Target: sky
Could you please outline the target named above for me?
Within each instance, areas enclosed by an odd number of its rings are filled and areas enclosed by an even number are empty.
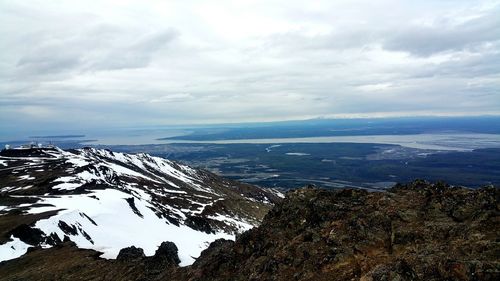
[[[287,1],[189,1],[126,1],[74,1],[0,1],[0,131],[45,129],[49,130],[106,128],[265,121],[323,118],[442,115],[500,115],[500,1],[447,0],[437,1],[367,0]]]

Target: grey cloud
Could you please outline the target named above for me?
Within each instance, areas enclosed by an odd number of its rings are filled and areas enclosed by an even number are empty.
[[[458,56],[454,59],[437,64],[431,64],[424,68],[406,69],[406,73],[407,77],[425,79],[423,78],[442,77],[450,76],[459,77],[463,79],[472,79],[476,77],[498,76],[500,72],[500,64],[497,62],[500,61],[500,52],[492,51],[495,49],[500,47],[500,44],[494,44],[492,50],[480,52],[470,55],[462,56]]]
[[[20,75],[40,75],[44,76],[53,74],[62,73],[103,70],[111,70],[141,68],[147,66],[151,61],[156,52],[167,45],[178,36],[178,32],[172,29],[168,29],[136,37],[135,34],[127,34],[123,29],[106,26],[102,32],[85,33],[72,35],[68,38],[64,37],[40,42],[38,46],[35,45],[29,53],[21,57],[17,63],[16,67]]]
[[[417,56],[429,56],[436,53],[447,51],[459,51],[469,49],[473,51],[477,44],[500,41],[500,5],[498,7],[479,17],[460,24],[451,24],[448,22],[439,22],[433,25],[416,25],[404,26],[383,40],[383,47],[389,50],[405,51]]]
[[[21,75],[31,75],[35,74],[40,75],[44,75],[63,72],[70,70],[78,66],[81,60],[80,54],[69,48],[62,48],[62,46],[58,44],[52,44],[54,45],[40,47],[34,50],[30,53],[20,58],[16,66]]]
[[[134,42],[130,42],[129,45],[112,47],[108,46],[99,50],[97,55],[92,55],[86,58],[86,70],[112,70],[132,68],[138,68],[147,66],[151,61],[155,53],[156,52],[164,47],[178,36],[178,32],[172,29],[168,29],[163,31],[147,35]]]
[[[300,1],[287,1],[290,5],[261,3],[242,11],[229,11],[214,5],[216,18],[202,4],[186,1],[168,2],[174,6],[171,10],[157,8],[165,2],[152,0],[147,3],[124,3],[118,6],[101,1],[59,3],[56,8],[49,1],[32,2],[23,6],[9,5],[8,9],[0,9],[2,39],[0,46],[0,130],[9,122],[28,129],[47,126],[75,128],[89,126],[111,127],[120,125],[169,124],[219,122],[229,119],[236,121],[276,120],[347,114],[360,114],[406,112],[452,113],[457,112],[500,112],[500,51],[499,20],[494,16],[499,7],[492,4],[477,17],[476,2],[462,1],[446,4],[444,8],[433,1],[421,1],[417,4],[388,0],[363,2],[357,6],[350,1],[318,1],[318,9],[302,12],[309,5]],[[444,10],[457,13],[470,20],[457,24],[443,19]],[[390,18],[368,7],[378,6],[380,10],[390,9],[397,2],[401,8]],[[432,26],[417,25],[424,17],[431,18]]]
[[[468,50],[474,52],[483,43],[492,43],[500,41],[500,5],[497,5],[476,18],[471,19],[461,23],[454,23],[452,19],[444,18],[437,20],[432,24],[420,24],[404,22],[386,24],[352,23],[348,25],[342,25],[330,32],[317,35],[306,35],[299,31],[276,34],[269,37],[262,47],[273,52],[282,49],[300,51],[328,50],[339,51],[347,49],[358,49],[369,48],[380,45],[386,50],[407,52],[413,55],[425,57],[442,52]]]
[[[149,100],[150,103],[163,103],[182,102],[186,102],[194,98],[192,94],[188,93],[176,93],[172,94],[168,94],[153,98],[154,99]]]
[[[368,45],[372,44],[378,40],[377,35],[380,31],[375,28],[369,26],[355,25],[346,30],[346,29],[319,35],[306,35],[299,32],[290,32],[282,34],[277,34],[269,37],[264,47],[268,49],[279,48],[302,50],[338,50],[354,48],[362,48]]]

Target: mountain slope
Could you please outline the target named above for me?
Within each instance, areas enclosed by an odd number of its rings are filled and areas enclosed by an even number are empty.
[[[274,202],[279,201],[280,193],[224,179],[205,171],[195,169],[164,159],[144,154],[133,155],[89,148],[65,151],[54,147],[3,150],[0,154],[0,261],[15,258],[25,253],[30,246],[51,247],[66,239],[75,242],[78,247],[101,251],[104,258],[116,258],[120,249],[133,245],[143,248],[146,255],[152,256],[162,241],[173,241],[178,248],[181,265],[189,265],[210,242],[220,238],[233,239],[235,235],[256,226]]]
[[[213,242],[191,266],[179,267],[170,261],[176,258],[175,248],[170,251],[159,251],[152,257],[143,257],[139,249],[129,248],[123,258],[108,260],[99,258],[94,251],[78,249],[68,241],[50,249],[35,249],[23,257],[0,264],[0,280],[73,280],[83,278],[87,280],[322,280],[490,280],[499,280],[500,270],[498,235],[500,229],[499,220],[499,189],[491,187],[473,190],[417,181],[407,185],[399,185],[385,192],[368,192],[364,190],[350,189],[330,191],[319,189],[303,189],[292,191],[266,215],[261,225],[242,234],[234,242],[221,239]]]
[[[370,192],[352,189],[330,191],[318,189],[304,189],[291,192],[268,213],[260,226],[246,232],[235,241],[219,241],[212,244],[189,269],[179,280],[363,280],[500,280],[500,265],[498,235],[500,230],[499,207],[500,189],[491,187],[475,190],[417,181],[407,185],[398,185],[386,192]]]

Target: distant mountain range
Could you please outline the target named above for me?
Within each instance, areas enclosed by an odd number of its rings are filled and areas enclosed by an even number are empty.
[[[402,135],[444,133],[469,133],[500,134],[500,116],[476,116],[472,117],[416,117],[382,118],[336,119],[315,119],[295,121],[220,125],[190,128],[190,133],[186,135],[173,136],[161,138],[159,140],[174,141],[220,141],[254,139],[274,139],[322,137],[337,136],[360,136],[383,135]]]

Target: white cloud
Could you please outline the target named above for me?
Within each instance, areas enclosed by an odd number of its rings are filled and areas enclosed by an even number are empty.
[[[500,12],[500,1],[421,1],[403,2],[394,0],[372,1],[216,1],[130,1],[1,1],[0,6],[0,121],[0,128],[25,127],[102,127],[128,124],[132,126],[169,124],[274,120],[328,116],[378,116],[436,114],[452,114],[500,113],[500,23],[497,16]],[[37,118],[19,118],[20,114]]]

